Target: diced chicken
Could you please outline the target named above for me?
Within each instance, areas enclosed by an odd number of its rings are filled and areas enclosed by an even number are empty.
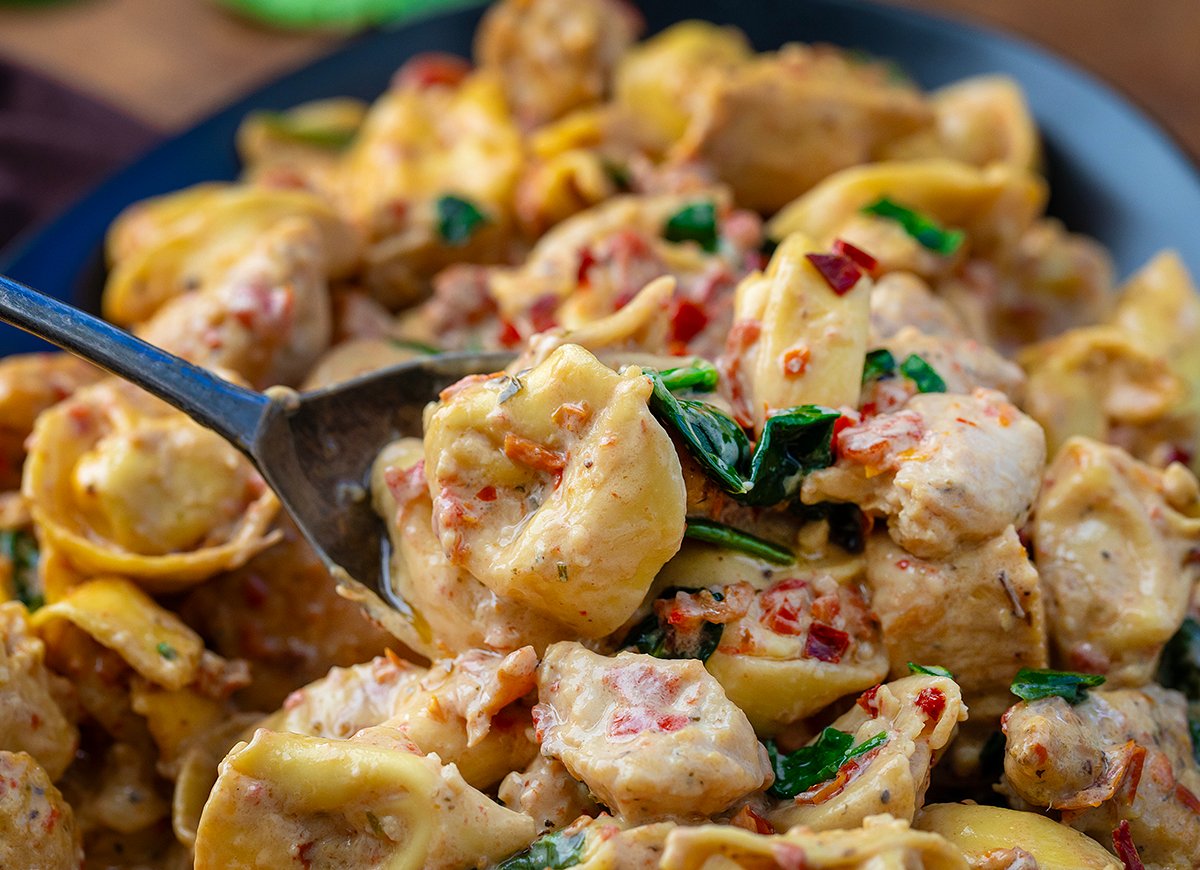
[[[0,868],[37,868],[41,870],[75,870],[82,866],[83,855],[81,831],[76,825],[72,809],[41,766],[27,753],[0,750]]]
[[[530,816],[534,819],[540,832],[563,828],[583,815],[594,816],[600,812],[600,808],[590,796],[586,786],[573,778],[561,762],[539,754],[523,771],[514,771],[505,778],[499,788],[498,797],[507,807]]]
[[[736,800],[767,785],[772,779],[767,757],[744,714],[726,698],[719,685],[698,660],[664,660],[626,652],[611,658],[592,653],[575,643],[559,643],[548,648],[539,673],[539,702],[534,714],[543,754],[559,760],[613,811],[631,820],[671,816],[691,817],[711,815],[729,807]]]
[[[1195,555],[1200,544],[1200,485],[1190,471],[1177,463],[1162,471],[1135,460],[1122,449],[1076,437],[1067,442],[1047,470],[1032,526],[1036,561],[1047,592],[1047,613],[1057,654],[1069,668],[1107,674],[1112,685],[1140,686],[1153,679],[1159,652],[1183,621],[1191,592],[1200,574]]]
[[[949,678],[917,675],[907,677],[870,689],[858,698],[855,706],[834,721],[831,727],[854,736],[854,746],[884,735],[884,742],[846,761],[831,779],[817,784],[788,801],[779,803],[767,817],[778,830],[803,825],[816,830],[857,827],[871,815],[886,813],[910,823],[923,803],[930,776],[930,771],[968,713],[957,685]]]
[[[556,119],[571,110],[599,101],[610,90],[612,73],[620,56],[640,32],[644,23],[635,8],[622,0],[506,0],[493,6],[480,24],[474,52],[480,67],[498,72],[513,111],[525,127],[532,127]]]
[[[992,728],[1011,701],[1009,686],[1020,667],[1041,668],[1048,666],[1046,622],[1039,577],[1014,529],[1010,527],[995,538],[977,546],[961,549],[945,560],[924,560],[906,552],[885,535],[875,534],[867,542],[867,579],[872,591],[872,607],[880,620],[893,678],[908,674],[908,662],[945,667],[953,672],[971,712],[972,724],[981,723]]]
[[[1179,694],[1153,685],[1141,690],[1091,690],[1084,701],[1073,706],[1057,696],[1017,704],[1006,715],[1005,787],[1010,796],[1040,808],[1061,810],[1065,822],[1105,843],[1121,820],[1129,822],[1133,841],[1147,867],[1197,866],[1200,860],[1200,773],[1193,758],[1185,702]]]
[[[836,440],[838,459],[834,466],[811,473],[802,486],[802,500],[811,505],[822,501],[853,502],[869,514],[888,517],[891,538],[914,555],[932,559],[945,557],[962,545],[992,539],[1010,526],[1021,526],[1032,509],[1045,456],[1045,440],[1041,428],[995,391],[977,388],[971,395],[928,393],[915,396],[899,411],[870,417],[841,431]]]
[[[326,676],[292,693],[285,702],[282,709],[267,722],[271,729],[325,738],[348,739],[365,728],[380,724],[389,719],[399,698],[406,689],[410,690],[425,674],[425,669],[389,656],[345,668],[332,668]]]
[[[79,742],[78,731],[57,700],[69,696],[70,686],[46,667],[44,643],[32,634],[25,609],[20,603],[0,603],[0,747],[11,752],[28,752],[53,780],[57,780],[71,763]]]
[[[988,388],[1002,393],[1019,405],[1025,391],[1025,374],[1017,364],[1003,358],[989,347],[970,338],[927,335],[910,326],[906,326],[878,344],[891,352],[897,363],[901,363],[913,354],[920,357],[942,378],[949,393],[967,394],[976,388]],[[899,404],[892,379],[872,382],[864,391],[862,407],[874,402],[877,411],[889,410]],[[917,389],[911,380],[900,379],[908,395],[916,394]],[[881,393],[888,398],[884,402]]]
[[[908,272],[888,272],[876,281],[870,296],[870,321],[872,347],[877,346],[906,327],[913,327],[925,335],[948,338],[965,338],[968,334],[966,324],[956,310],[944,300],[934,295],[926,283],[916,275]]]

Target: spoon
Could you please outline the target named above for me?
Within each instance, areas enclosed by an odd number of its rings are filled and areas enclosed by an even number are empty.
[[[394,634],[411,625],[412,611],[389,585],[383,522],[372,509],[368,481],[371,465],[383,446],[399,437],[422,435],[422,410],[442,389],[469,374],[499,370],[513,358],[508,353],[461,353],[440,355],[396,365],[340,384],[302,394],[280,386],[261,393],[232,384],[209,371],[166,352],[94,316],[0,275],[0,319],[50,342],[148,391],[223,437],[250,459],[337,581],[342,594],[362,604],[373,617]]]

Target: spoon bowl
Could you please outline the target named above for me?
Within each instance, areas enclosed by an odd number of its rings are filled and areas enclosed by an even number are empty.
[[[408,623],[412,613],[388,582],[385,526],[372,507],[369,488],[370,466],[385,445],[401,436],[421,436],[423,409],[446,387],[467,375],[499,370],[513,358],[507,353],[443,354],[410,361],[302,395],[286,387],[272,387],[263,394],[231,383],[211,372],[164,351],[104,321],[6,277],[0,275],[0,319],[48,341],[146,390],[228,440],[250,459],[339,584],[342,593],[363,605],[374,619],[395,635]]]

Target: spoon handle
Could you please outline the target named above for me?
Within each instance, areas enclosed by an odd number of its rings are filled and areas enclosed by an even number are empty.
[[[217,432],[246,453],[250,451],[261,421],[271,402],[264,395],[232,384],[208,371],[160,349],[98,318],[0,274],[0,319],[52,343],[138,386],[182,411],[202,425]]]

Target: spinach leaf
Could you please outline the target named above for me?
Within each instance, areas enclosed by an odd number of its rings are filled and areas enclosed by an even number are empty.
[[[928,666],[917,664],[912,662],[908,662],[908,668],[911,674],[916,674],[938,676],[953,679],[954,675],[946,668],[939,666]]]
[[[718,245],[718,237],[715,206],[712,202],[702,202],[685,206],[670,216],[665,224],[662,235],[665,240],[677,243],[692,241],[698,243],[702,249],[708,252],[716,252]]]
[[[865,357],[862,380],[864,384],[873,379],[883,379],[894,375],[897,367],[896,361],[892,353],[886,349],[877,349],[868,352]]]
[[[961,230],[946,230],[929,218],[886,197],[862,208],[863,212],[892,220],[900,224],[906,232],[923,246],[939,254],[948,255],[955,253],[963,242],[965,235]]]
[[[575,866],[580,863],[586,840],[586,828],[569,834],[569,828],[542,836],[534,841],[528,848],[508,858],[496,865],[496,870],[559,870]]]
[[[721,523],[702,518],[688,518],[684,537],[709,543],[750,554],[776,564],[792,564],[795,560],[794,554],[784,547]]]
[[[814,744],[802,747],[787,755],[781,755],[774,741],[769,739],[765,743],[775,775],[775,780],[768,792],[779,798],[793,798],[820,783],[835,777],[842,766],[853,758],[863,754],[885,743],[887,739],[886,732],[882,732],[856,746],[852,746],[854,735],[826,726]]]
[[[916,385],[919,392],[923,393],[946,392],[946,384],[937,372],[921,357],[915,354],[911,354],[901,363],[899,368],[902,373]]]
[[[656,613],[652,612],[632,629],[622,645],[626,647],[634,647],[641,653],[664,659],[697,659],[705,663],[719,645],[725,625],[706,621],[702,622],[694,634],[682,635],[673,624],[663,624]],[[690,592],[700,591],[682,587],[672,586],[663,590],[658,597],[662,599],[673,598],[679,591]],[[719,592],[712,592],[714,599],[721,601],[725,597]]]
[[[688,389],[700,392],[711,392],[716,389],[719,378],[718,371],[714,365],[706,360],[697,358],[690,365],[658,370],[659,375],[665,387],[670,391],[675,391]]]
[[[1183,693],[1191,701],[1200,700],[1200,623],[1188,616],[1173,637],[1168,642],[1164,648],[1158,670],[1157,681],[1166,687],[1175,689]]]
[[[833,461],[832,442],[833,428],[840,415],[839,411],[806,404],[772,416],[766,420],[761,437],[754,451],[751,463],[748,489],[738,500],[753,506],[773,505],[795,497],[807,472],[831,465]]]
[[[472,202],[464,198],[448,194],[439,198],[436,204],[439,234],[444,241],[453,246],[464,246],[479,227],[488,222],[487,216]]]
[[[657,418],[679,433],[688,450],[706,473],[730,494],[740,494],[747,488],[741,470],[748,465],[751,452],[750,443],[743,430],[732,418],[715,408],[702,402],[679,399],[670,392],[658,372],[646,371],[654,386],[648,405]]]
[[[1101,675],[1059,671],[1044,669],[1039,670],[1022,668],[1015,677],[1010,688],[1011,692],[1026,701],[1056,696],[1063,698],[1071,704],[1077,704],[1086,699],[1086,689],[1098,686],[1106,682],[1106,678]]]
[[[14,593],[31,613],[45,604],[38,574],[38,568],[40,553],[37,541],[30,533],[19,530],[0,530],[0,556],[9,562]]]

